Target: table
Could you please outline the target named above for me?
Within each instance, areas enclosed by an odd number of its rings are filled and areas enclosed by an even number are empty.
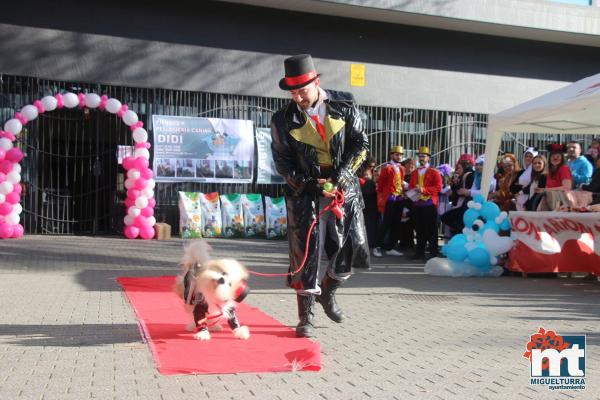
[[[590,272],[600,275],[600,212],[583,213],[569,212],[509,212],[512,229],[511,236],[515,241],[515,246],[511,249],[506,267],[513,271],[521,272],[525,275],[529,273],[586,272]]]

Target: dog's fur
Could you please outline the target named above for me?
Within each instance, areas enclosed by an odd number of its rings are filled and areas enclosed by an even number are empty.
[[[248,273],[244,266],[234,259],[218,259],[214,260],[210,258],[210,246],[205,242],[199,240],[193,242],[186,247],[181,262],[181,271],[176,280],[175,291],[183,300],[188,310],[193,316],[193,321],[187,327],[188,331],[198,330],[194,337],[199,340],[210,340],[209,326],[213,331],[221,329],[220,322],[226,319],[235,337],[246,340],[249,336],[248,327],[239,325],[235,311],[236,303],[235,298],[238,291],[248,277]]]

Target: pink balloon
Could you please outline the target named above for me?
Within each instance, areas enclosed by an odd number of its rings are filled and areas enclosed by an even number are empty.
[[[151,239],[155,237],[155,231],[154,227],[148,227],[150,226],[146,227],[145,227],[140,230],[140,235],[142,239],[147,240]]]
[[[13,186],[13,193],[20,194],[21,194],[22,190],[22,184],[16,184],[14,185]]]
[[[140,229],[135,226],[131,225],[125,227],[124,232],[125,236],[129,239],[133,239],[137,238],[140,233]]]
[[[22,151],[18,148],[14,147],[13,148],[7,151],[5,157],[6,160],[10,160],[10,161],[18,163],[19,162],[23,159],[24,155]]]
[[[128,156],[124,158],[122,162],[123,167],[127,170],[131,169],[133,167],[134,159],[133,157],[129,156]]]
[[[7,174],[12,171],[13,166],[13,162],[9,160],[5,159],[5,160],[0,161],[0,172]]]
[[[1,172],[0,173],[0,183],[4,182],[6,179],[6,174],[5,174]]]
[[[11,213],[13,206],[12,204],[6,201],[2,203],[0,203],[0,215],[7,215]]]
[[[4,160],[6,155],[6,153],[4,149],[0,149],[0,160]]]
[[[0,226],[0,238],[5,239],[10,238],[13,234],[13,226],[7,223],[1,223]]]
[[[154,209],[150,207],[147,207],[141,210],[141,215],[145,217],[150,217],[154,215]]]
[[[133,200],[134,201],[141,195],[141,191],[136,189],[129,189],[127,192],[127,196],[128,198]]]
[[[154,198],[150,198],[149,200],[148,198],[148,207],[154,208],[156,205],[156,200]]]
[[[128,197],[129,198],[126,198],[124,202],[127,209],[128,208],[129,208],[135,204],[135,200],[132,199]]]
[[[135,189],[142,190],[146,187],[148,181],[142,178],[140,178],[135,180],[134,185]]]
[[[148,168],[149,164],[148,160],[142,157],[136,157],[134,163],[134,167],[140,171]]]
[[[148,220],[144,217],[140,215],[134,218],[134,225],[139,228],[142,229],[148,226]]]
[[[154,175],[152,170],[148,168],[147,168],[140,171],[141,175],[142,178],[147,179],[151,179]]]
[[[15,204],[20,202],[20,194],[16,193],[14,191],[6,195],[6,202],[11,204]]]
[[[22,225],[20,224],[14,224],[16,225],[12,225],[13,231],[11,238],[18,238],[22,237],[24,233],[24,229]]]

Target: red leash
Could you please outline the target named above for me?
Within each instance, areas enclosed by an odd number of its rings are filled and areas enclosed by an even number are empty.
[[[248,270],[248,273],[255,276],[268,277],[279,277],[292,276],[297,274],[304,268],[308,255],[310,238],[315,225],[319,218],[328,211],[332,211],[336,216],[336,218],[341,219],[343,215],[343,211],[342,207],[345,201],[344,193],[340,190],[336,190],[335,195],[332,199],[330,204],[325,207],[317,216],[313,221],[308,231],[305,248],[304,257],[298,269],[292,272],[276,274],[262,273]]]

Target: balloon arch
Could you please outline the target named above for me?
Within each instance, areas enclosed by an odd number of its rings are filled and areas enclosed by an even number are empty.
[[[124,184],[127,190],[126,206],[127,214],[124,218],[125,227],[124,233],[127,238],[133,239],[139,237],[146,239],[152,239],[155,233],[154,228],[155,223],[154,210],[155,204],[153,171],[149,168],[150,146],[148,135],[136,113],[116,99],[94,93],[74,93],[68,92],[41,98],[25,106],[4,124],[4,130],[0,132],[0,239],[23,237],[24,229],[20,222],[22,208],[20,204],[21,186],[21,169],[20,162],[24,156],[23,152],[13,144],[24,125],[38,117],[42,113],[64,108],[71,109],[78,107],[105,110],[120,117],[126,125],[130,127],[135,145],[133,157],[124,157],[122,165],[128,173]]]

